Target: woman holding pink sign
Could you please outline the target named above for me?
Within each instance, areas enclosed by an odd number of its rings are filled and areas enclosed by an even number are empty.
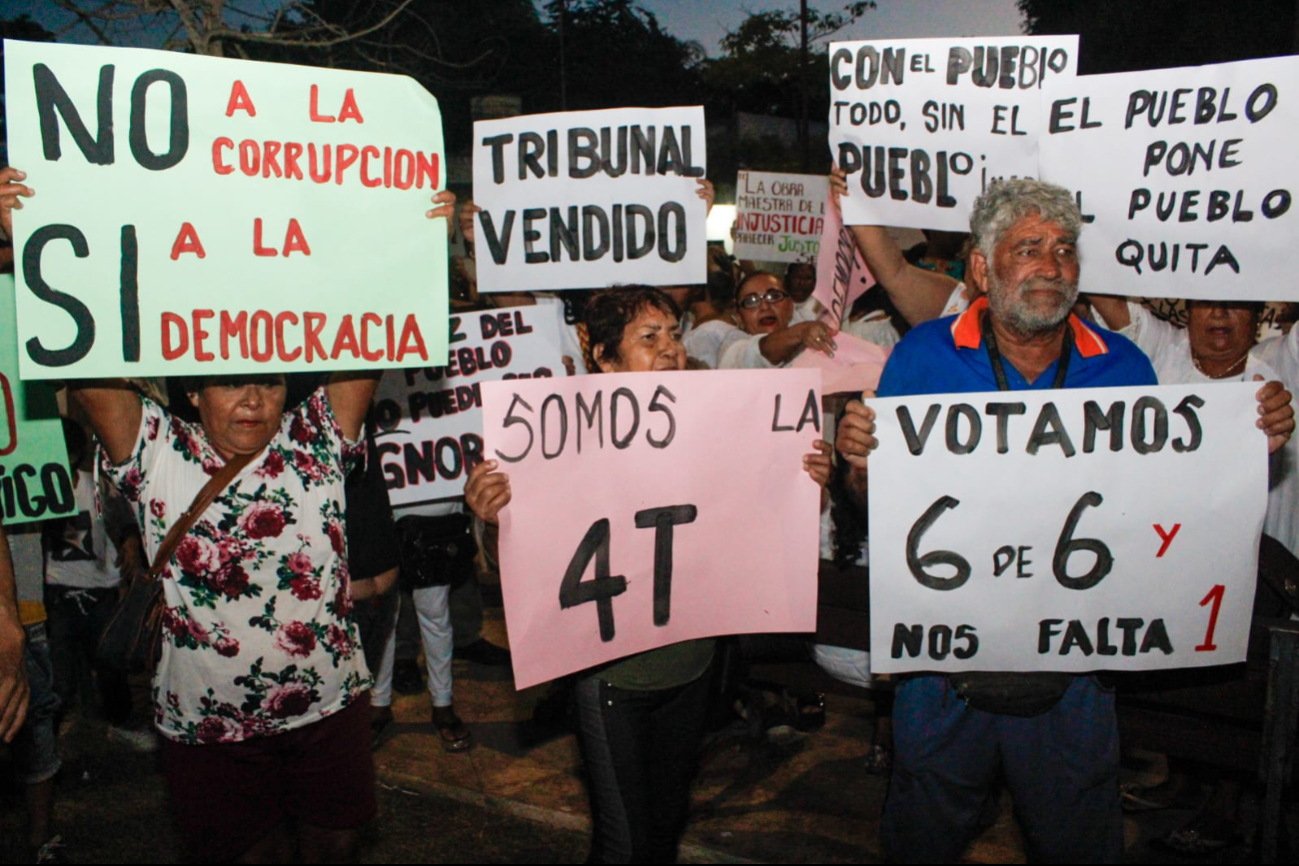
[[[580,747],[588,775],[594,828],[589,863],[676,862],[678,842],[686,821],[690,783],[695,775],[697,753],[704,731],[714,639],[685,641],[627,657],[578,678],[574,689]],[[632,286],[595,294],[587,309],[586,322],[590,337],[590,369],[606,373],[685,370],[686,360],[676,305],[664,292],[645,286]],[[496,550],[498,515],[511,499],[508,475],[497,471],[498,461],[488,460],[471,470],[465,492],[468,505],[488,526],[484,541],[490,554]],[[830,457],[822,442],[817,452],[804,456],[805,469],[823,488],[829,477]]]

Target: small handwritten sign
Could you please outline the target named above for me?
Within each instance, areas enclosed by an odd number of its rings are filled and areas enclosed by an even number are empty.
[[[737,213],[734,240],[736,258],[781,262],[815,262],[820,247],[828,193],[828,182],[824,176],[764,172],[740,171],[737,178]]]

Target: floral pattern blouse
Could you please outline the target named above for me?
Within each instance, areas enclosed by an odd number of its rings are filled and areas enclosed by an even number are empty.
[[[296,410],[285,412],[279,430],[262,454],[249,462],[192,527],[161,574],[164,590],[163,651],[153,682],[156,726],[165,737],[186,744],[227,743],[296,729],[343,709],[371,685],[357,636],[348,616],[351,604],[345,545],[343,484],[347,469],[364,454],[364,445],[346,442],[322,387]],[[104,458],[103,468],[137,510],[147,550],[152,558],[169,530],[224,462],[208,441],[201,426],[180,420],[146,397],[138,441],[130,458],[114,467]]]

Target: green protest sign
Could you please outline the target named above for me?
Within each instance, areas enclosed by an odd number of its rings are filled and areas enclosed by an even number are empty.
[[[18,378],[18,355],[14,305],[15,287],[13,276],[0,274],[0,523],[7,525],[68,515],[76,510],[62,426],[54,393],[43,383],[21,383]]]
[[[438,101],[407,77],[126,49],[6,41],[6,103],[10,158],[38,193],[14,214],[20,371],[24,379],[198,374],[443,365],[447,357],[446,225],[425,219],[432,195],[446,185]]]

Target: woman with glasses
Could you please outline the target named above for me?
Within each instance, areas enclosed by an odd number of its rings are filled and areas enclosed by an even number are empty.
[[[736,321],[741,330],[750,335],[748,339],[732,342],[721,353],[719,363],[721,369],[758,369],[784,366],[806,348],[833,356],[835,330],[819,320],[790,324],[795,307],[792,297],[787,293],[781,277],[767,273],[757,273],[748,277],[740,284],[736,299]]]

